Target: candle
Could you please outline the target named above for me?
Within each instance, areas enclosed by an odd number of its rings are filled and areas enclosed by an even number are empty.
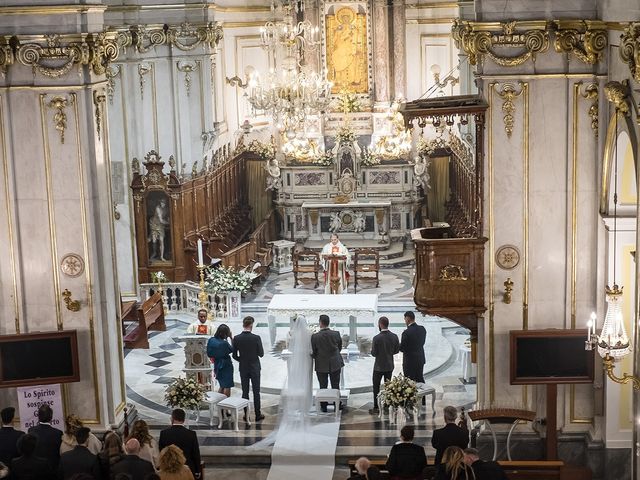
[[[597,317],[595,313],[596,312],[592,312],[590,316],[590,324],[592,328],[592,334],[595,335],[596,335],[596,331]]]
[[[198,258],[199,266],[203,266],[204,265],[203,261],[203,257],[202,240],[200,239],[199,238],[197,242],[198,254]]]
[[[587,341],[591,341],[592,332],[593,322],[592,320],[587,321],[588,333]]]

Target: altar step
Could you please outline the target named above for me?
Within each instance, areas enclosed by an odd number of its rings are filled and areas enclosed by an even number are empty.
[[[345,244],[350,251],[356,248],[371,248],[379,251],[381,268],[398,268],[410,266],[414,263],[414,251],[410,243],[406,249],[404,243],[400,242],[394,242],[390,244],[379,244],[377,240],[369,240],[363,239],[356,242],[352,241]],[[304,245],[305,248],[315,251],[320,252],[326,243],[326,240],[307,240]]]

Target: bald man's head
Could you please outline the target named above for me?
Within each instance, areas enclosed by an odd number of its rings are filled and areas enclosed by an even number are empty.
[[[140,449],[140,444],[138,440],[134,438],[131,438],[126,442],[125,447],[125,452],[130,455],[136,455],[139,453]]]

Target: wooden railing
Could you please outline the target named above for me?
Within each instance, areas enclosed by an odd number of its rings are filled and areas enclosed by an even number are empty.
[[[268,267],[271,263],[271,248],[268,242],[275,240],[275,224],[273,211],[271,211],[264,220],[254,231],[249,237],[249,241],[245,242],[238,246],[221,254],[222,264],[227,267],[233,267],[237,269],[253,266],[254,263],[259,262],[262,268]],[[261,271],[260,274],[265,274],[265,271]]]
[[[449,186],[451,194],[447,205],[446,220],[450,225],[456,237],[468,237],[477,235],[475,224],[477,190],[476,181],[476,173],[474,168],[464,162],[455,155],[452,155],[449,167]]]

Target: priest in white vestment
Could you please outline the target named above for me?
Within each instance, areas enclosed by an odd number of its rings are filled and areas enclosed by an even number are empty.
[[[321,255],[323,261],[325,288],[325,294],[336,293],[346,293],[349,275],[348,270],[351,260],[349,251],[340,241],[337,234],[333,233],[330,238],[330,242],[324,246]],[[331,291],[331,278],[336,277],[340,280],[334,292]],[[332,260],[331,255],[345,256],[347,260]]]
[[[194,322],[188,326],[187,330],[187,334],[213,336],[213,325],[208,320],[208,312],[204,309],[200,309],[198,312],[198,321]]]

